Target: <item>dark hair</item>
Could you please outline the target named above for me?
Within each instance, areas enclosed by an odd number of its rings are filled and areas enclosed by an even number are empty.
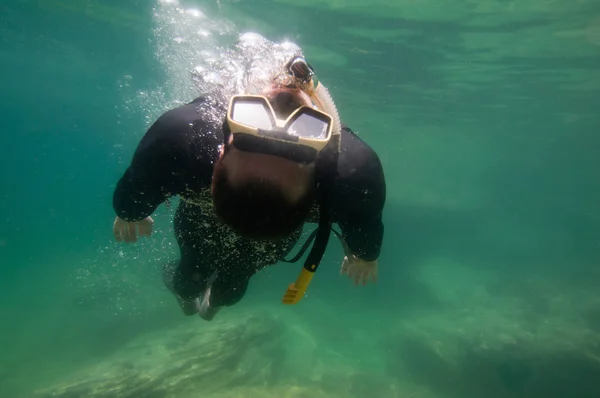
[[[311,184],[306,194],[295,203],[291,203],[284,195],[281,187],[274,183],[251,178],[235,187],[229,181],[225,167],[217,162],[213,178],[213,201],[217,216],[237,233],[244,237],[257,240],[277,240],[285,238],[291,235],[299,229],[307,219],[313,204],[315,191],[314,184]]]
[[[297,99],[292,93],[285,91],[281,91],[272,98],[269,101],[275,113],[281,117],[287,117],[298,108],[302,106],[303,104],[297,100]]]

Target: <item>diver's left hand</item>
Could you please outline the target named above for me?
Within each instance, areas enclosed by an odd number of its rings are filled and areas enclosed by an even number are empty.
[[[353,255],[349,256],[345,256],[341,268],[340,274],[342,275],[346,274],[350,279],[354,281],[355,285],[366,285],[370,279],[373,283],[377,283],[378,269],[378,260],[370,261],[363,260]]]

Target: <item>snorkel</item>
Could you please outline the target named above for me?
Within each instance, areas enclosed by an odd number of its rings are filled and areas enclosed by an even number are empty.
[[[302,56],[294,56],[286,66],[286,73],[282,74],[278,76],[279,84],[288,87],[298,88],[305,92],[320,110],[329,114],[332,118],[334,123],[333,130],[333,135],[341,135],[341,126],[339,114],[332,98],[328,90],[317,78],[312,67],[308,64]]]
[[[289,262],[296,262],[314,237],[314,243],[301,271],[294,283],[289,284],[282,300],[283,304],[296,304],[302,299],[323,257],[329,240],[332,223],[331,210],[331,205],[333,198],[333,187],[337,173],[337,164],[341,141],[341,125],[339,115],[334,102],[325,86],[317,80],[312,67],[300,56],[296,56],[286,65],[287,73],[280,77],[280,84],[289,87],[299,88],[309,96],[318,109],[330,115],[333,121],[332,135],[328,150],[317,161],[316,169],[317,187],[317,199],[319,206],[319,223],[317,229],[309,239],[299,255]]]

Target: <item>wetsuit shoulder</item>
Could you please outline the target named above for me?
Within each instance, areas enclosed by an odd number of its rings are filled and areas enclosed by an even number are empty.
[[[342,131],[341,148],[338,165],[338,175],[335,187],[334,216],[341,229],[342,233],[352,252],[360,258],[367,260],[373,260],[379,257],[383,236],[383,229],[382,214],[386,197],[386,184],[382,165],[376,152],[346,126]]]
[[[218,157],[218,150],[222,137],[222,132],[201,113],[198,101],[164,112],[149,129],[137,147],[130,165],[118,183],[113,198],[113,206],[118,216],[126,220],[138,220],[148,216],[168,197],[188,191],[196,191],[210,184],[212,173],[212,166]]]

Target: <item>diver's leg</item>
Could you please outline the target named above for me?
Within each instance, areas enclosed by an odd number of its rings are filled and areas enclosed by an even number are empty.
[[[233,305],[239,302],[245,294],[251,277],[254,274],[245,270],[239,270],[239,272],[234,272],[218,273],[214,276],[214,281],[209,283],[206,291],[201,301],[199,302],[198,311],[201,317],[206,320],[212,320],[217,313],[224,307]]]
[[[197,311],[194,301],[186,301],[181,297],[177,293],[174,287],[174,278],[180,261],[170,261],[165,263],[163,267],[163,281],[165,285],[174,295],[177,301],[185,315],[194,315]]]
[[[212,273],[210,255],[204,250],[201,255],[195,244],[196,237],[203,233],[198,217],[184,206],[180,205],[177,210],[174,222],[175,234],[180,251],[180,260],[176,262],[170,262],[164,265],[163,279],[165,284],[174,295],[185,315],[195,315],[197,311],[197,298],[201,296],[207,286],[206,282]]]
[[[239,274],[229,274],[219,275],[215,280],[211,286],[211,295],[210,300],[211,306],[219,307],[228,306],[232,306],[239,302],[244,297],[252,275],[247,273],[241,273]]]
[[[203,293],[206,288],[206,281],[208,278],[209,270],[202,268],[202,264],[197,253],[181,248],[181,259],[178,261],[172,261],[165,264],[163,270],[163,280],[166,286],[175,296],[185,315],[195,315],[197,311],[196,299]]]

